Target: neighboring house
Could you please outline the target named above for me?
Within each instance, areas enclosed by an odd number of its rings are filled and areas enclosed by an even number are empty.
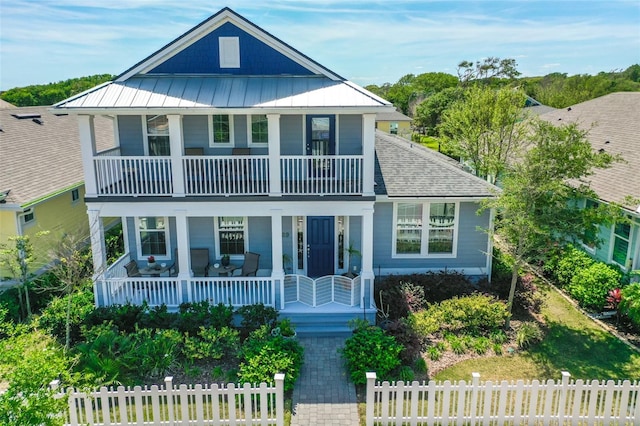
[[[84,192],[82,162],[79,150],[78,121],[76,116],[51,114],[48,107],[25,107],[17,108],[4,102],[0,111],[0,158],[2,162],[0,169],[0,244],[15,246],[8,239],[13,236],[30,236],[36,253],[31,272],[35,272],[50,262],[50,251],[63,235],[80,232],[88,236],[88,223],[85,206],[83,202]],[[113,140],[113,121],[105,118],[96,119],[95,133],[100,145]],[[12,278],[10,271],[0,265],[0,280],[8,280]],[[49,231],[47,235],[35,238],[40,231]]]
[[[412,118],[405,115],[398,111],[393,111],[391,112],[382,112],[376,114],[376,129],[380,130],[388,134],[399,135],[409,139],[411,138],[411,126]]]
[[[293,315],[297,313],[327,325],[366,313],[370,319],[375,313],[373,282],[376,274],[455,270],[471,275],[487,275],[489,238],[481,229],[492,225],[489,211],[477,217],[478,201],[491,195],[491,186],[463,171],[446,158],[401,139],[375,132],[376,113],[394,112],[393,105],[338,75],[226,8],[127,70],[113,81],[56,104],[54,110],[78,115],[87,194],[86,199],[91,224],[112,216],[122,217],[127,254],[113,265],[106,265],[102,228],[98,225],[92,234],[97,305],[146,300],[152,306],[164,303],[174,310],[181,302],[205,300],[237,306],[261,302]],[[95,147],[93,122],[101,114],[115,117],[117,131],[111,150],[100,151]],[[146,269],[149,254],[161,269]],[[222,255],[229,255],[231,266],[225,269]],[[260,254],[256,272],[255,257],[245,252]]]
[[[599,226],[598,233],[602,243],[599,247],[584,245],[584,249],[600,260],[618,265],[625,271],[640,269],[640,92],[619,92],[610,94],[575,105],[543,114],[539,117],[553,123],[577,123],[582,130],[589,130],[588,137],[593,149],[605,151],[621,157],[622,161],[614,163],[610,168],[597,171],[588,178],[594,191],[598,194],[599,200],[581,200],[587,206],[594,206],[599,202],[620,204],[623,214],[627,217],[627,221],[614,224],[610,226]],[[629,202],[627,197],[631,197],[633,201]]]

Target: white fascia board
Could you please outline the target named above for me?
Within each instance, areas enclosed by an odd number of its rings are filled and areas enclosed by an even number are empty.
[[[313,62],[298,52],[260,30],[256,27],[242,20],[236,19],[234,14],[227,10],[222,12],[216,19],[186,34],[184,38],[180,38],[157,53],[125,74],[121,75],[116,81],[124,81],[138,74],[144,74],[151,70],[166,60],[195,43],[226,23],[230,22],[261,41],[270,46],[314,73],[324,75],[333,80],[340,81],[344,79],[325,68]]]
[[[251,212],[250,216],[262,216],[270,217],[275,209],[286,212],[286,216],[361,216],[364,211],[372,209],[375,201],[346,201],[342,202],[334,201],[330,202],[322,201],[292,201],[236,202],[230,197],[224,201],[209,202],[127,202],[129,201],[104,203],[96,202],[87,202],[87,209],[98,210],[101,217],[173,216],[187,212],[189,217],[238,216],[246,216],[247,212]]]
[[[69,114],[110,115],[145,115],[149,114],[182,115],[203,115],[222,114],[235,115],[268,114],[311,114],[315,115],[328,114],[358,114],[382,112],[380,106],[359,107],[353,106],[346,106],[344,107],[316,107],[312,108],[296,107],[262,108],[218,108],[196,107],[172,108],[94,108],[88,107],[64,108],[64,113]]]
[[[438,201],[442,200],[446,201],[471,202],[477,203],[491,197],[492,196],[473,196],[461,197],[439,196],[432,196],[410,197],[390,197],[385,195],[385,196],[377,196],[375,201],[394,202],[400,202],[421,200],[426,201]],[[382,198],[378,201],[378,197]]]

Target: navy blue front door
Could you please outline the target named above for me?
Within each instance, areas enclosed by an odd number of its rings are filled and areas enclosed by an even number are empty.
[[[334,217],[326,217],[307,217],[307,275],[311,277],[316,277],[334,274]]]

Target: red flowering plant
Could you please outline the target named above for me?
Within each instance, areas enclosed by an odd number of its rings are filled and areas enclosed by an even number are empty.
[[[147,259],[149,264],[150,263],[155,263],[155,259],[154,256],[150,255],[152,256],[149,256]]]
[[[609,291],[606,300],[608,304],[607,306],[616,311],[616,324],[619,323],[620,317],[620,311],[617,309],[622,301],[622,292],[620,288],[616,288]]]

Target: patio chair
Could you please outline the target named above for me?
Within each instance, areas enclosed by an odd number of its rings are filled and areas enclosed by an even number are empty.
[[[195,276],[208,276],[209,260],[209,250],[206,248],[198,248],[190,250],[191,262],[191,270]]]
[[[132,260],[124,266],[126,270],[128,278],[129,277],[141,277],[137,264],[134,260]]]
[[[244,258],[244,263],[240,272],[240,274],[236,274],[236,276],[241,276],[245,277],[250,276],[256,276],[259,264],[259,260],[260,254],[255,253],[251,252],[245,252]]]

